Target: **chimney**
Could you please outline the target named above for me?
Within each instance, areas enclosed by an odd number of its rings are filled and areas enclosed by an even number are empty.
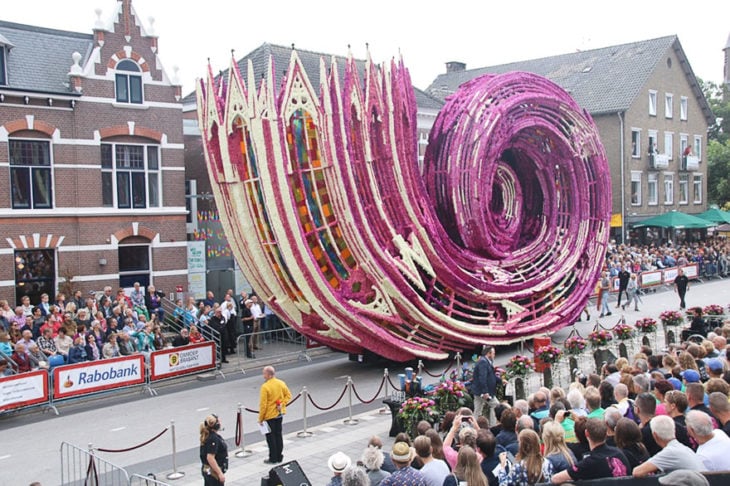
[[[457,61],[451,61],[446,63],[446,73],[464,72],[466,69],[466,63],[461,62]]]

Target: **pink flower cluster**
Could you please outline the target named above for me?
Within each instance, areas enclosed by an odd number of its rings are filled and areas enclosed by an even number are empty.
[[[684,318],[682,314],[678,311],[674,310],[668,310],[662,312],[659,316],[659,318],[665,326],[676,326],[682,324]]]
[[[533,366],[532,362],[528,357],[520,355],[514,355],[510,360],[506,366],[506,369],[508,376],[513,377],[522,376],[526,376],[529,372],[533,370]]]
[[[655,331],[657,327],[657,323],[654,319],[649,317],[645,317],[636,321],[635,327],[642,332],[647,333]]]
[[[703,308],[703,310],[704,314],[709,315],[722,315],[724,314],[724,310],[722,306],[717,304],[710,304]]]
[[[587,345],[587,341],[583,337],[579,336],[572,336],[565,340],[564,346],[567,353],[572,355],[576,355],[581,353],[585,349]]]
[[[537,348],[536,355],[539,359],[545,363],[553,364],[560,360],[563,354],[562,350],[552,345],[548,345]]]
[[[599,347],[606,346],[608,342],[612,340],[612,334],[607,330],[603,329],[599,329],[594,331],[589,334],[588,339],[593,347]]]
[[[634,331],[635,331],[633,327],[627,324],[623,323],[619,323],[612,330],[617,339],[621,340],[625,340],[630,339],[634,336]]]

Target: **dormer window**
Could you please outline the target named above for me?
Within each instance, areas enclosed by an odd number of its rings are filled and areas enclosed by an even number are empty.
[[[6,62],[6,46],[0,44],[0,86],[4,86],[7,85]]]
[[[121,60],[116,67],[116,101],[123,103],[143,104],[143,100],[142,81],[141,70],[137,64],[130,60]]]

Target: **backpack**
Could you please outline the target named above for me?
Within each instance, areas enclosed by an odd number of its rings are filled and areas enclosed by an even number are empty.
[[[624,415],[624,417],[628,418],[638,424],[640,423],[640,421],[634,410],[634,400],[630,399],[628,399],[628,406],[627,410]]]

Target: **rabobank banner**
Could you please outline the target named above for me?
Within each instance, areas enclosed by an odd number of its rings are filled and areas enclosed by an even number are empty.
[[[150,357],[151,363],[150,380],[153,381],[215,368],[215,343],[211,342],[206,342],[152,352]]]
[[[134,355],[123,357],[56,367],[53,370],[53,396],[55,400],[117,388],[145,383],[144,355]]]
[[[0,378],[0,411],[5,411],[46,402],[49,400],[48,385],[48,373],[44,370],[39,370]]]

